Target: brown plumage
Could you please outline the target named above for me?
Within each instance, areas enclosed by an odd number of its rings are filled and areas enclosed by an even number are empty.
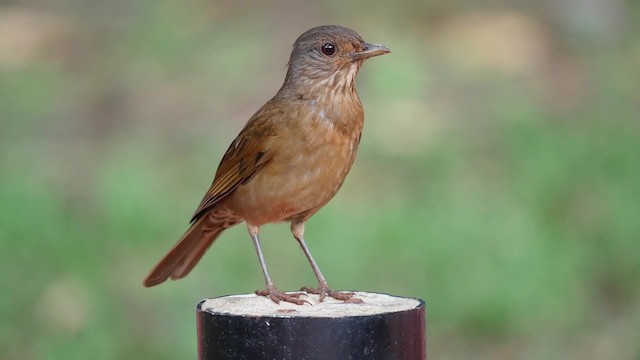
[[[179,241],[148,275],[143,284],[149,287],[162,283],[169,278],[178,279],[187,275],[223,230],[245,221],[256,249],[268,289],[256,293],[270,297],[275,302],[281,300],[302,304],[299,294],[287,294],[277,290],[269,276],[262,252],[258,235],[260,226],[273,222],[290,221],[292,232],[308,259],[319,282],[318,289],[303,288],[308,292],[319,293],[321,301],[326,295],[348,301],[353,294],[332,292],[303,240],[305,222],[334,196],[342,184],[354,161],[363,127],[363,109],[355,87],[355,77],[365,59],[390,52],[385,46],[366,43],[355,31],[339,26],[320,26],[303,33],[294,43],[284,83],[278,93],[253,115],[225,153],[211,185],[193,216],[191,226]]]

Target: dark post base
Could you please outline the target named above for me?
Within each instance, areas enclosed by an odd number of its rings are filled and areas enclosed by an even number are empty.
[[[286,303],[276,304],[266,298],[253,295],[236,295],[204,300],[197,305],[198,345],[198,355],[200,360],[223,359],[375,359],[398,359],[421,360],[426,358],[425,303],[421,300],[373,293],[357,292],[356,297],[363,300],[361,304],[347,303],[328,298],[319,304],[317,296],[311,295],[307,298],[313,305],[306,304],[301,306]]]

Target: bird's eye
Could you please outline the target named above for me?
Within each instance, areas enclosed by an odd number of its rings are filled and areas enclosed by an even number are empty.
[[[336,50],[335,46],[333,44],[329,43],[326,43],[322,45],[321,48],[322,53],[328,56],[330,56],[334,54]]]

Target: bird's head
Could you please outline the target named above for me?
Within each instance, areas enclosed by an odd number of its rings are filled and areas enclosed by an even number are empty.
[[[364,60],[371,57],[385,54],[391,51],[385,46],[365,42],[355,31],[341,26],[331,26],[321,26],[313,28],[300,35],[294,44],[288,66],[287,78],[284,84],[297,85],[301,82],[307,83],[302,86],[317,85],[352,86],[356,75]]]

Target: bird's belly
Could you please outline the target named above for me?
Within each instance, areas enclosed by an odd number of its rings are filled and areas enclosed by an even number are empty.
[[[235,213],[249,223],[257,225],[273,222],[283,221],[306,213],[310,215],[330,200],[339,189],[353,162],[357,144],[349,139],[338,141],[334,140],[331,144],[326,143],[315,146],[302,146],[296,151],[292,149],[278,154],[257,173],[248,183],[239,186],[233,194],[230,202]]]

